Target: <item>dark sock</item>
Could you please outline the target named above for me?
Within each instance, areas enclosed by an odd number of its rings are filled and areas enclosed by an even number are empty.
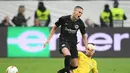
[[[64,72],[70,73],[70,71],[65,68],[61,69],[57,72],[60,73],[66,73]]]
[[[61,69],[60,72],[63,73],[65,72],[70,73],[70,63],[71,57],[72,56],[69,55],[65,56],[64,64],[65,68]]]
[[[69,66],[70,68],[70,61],[71,57],[72,56],[69,55],[65,56],[64,62],[64,66],[67,67]]]
[[[69,55],[65,56],[64,65],[65,63],[65,69],[67,73],[70,73],[70,63],[71,57],[72,56]]]
[[[70,69],[69,71],[67,67],[62,69],[61,70],[60,68],[59,73],[66,73],[64,72],[70,73]]]

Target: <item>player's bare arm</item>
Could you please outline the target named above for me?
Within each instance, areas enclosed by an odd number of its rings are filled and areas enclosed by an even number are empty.
[[[83,42],[85,46],[85,48],[87,48],[88,42],[86,35],[87,34],[83,34],[82,36]]]
[[[48,42],[49,43],[51,38],[55,32],[57,27],[56,25],[52,27],[50,34],[47,40],[44,44],[44,48]]]

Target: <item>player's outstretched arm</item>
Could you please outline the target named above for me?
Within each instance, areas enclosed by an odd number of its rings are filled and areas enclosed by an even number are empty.
[[[51,38],[55,32],[57,27],[56,25],[52,27],[50,34],[47,40],[44,44],[44,48],[48,42],[49,43]]]
[[[92,73],[98,73],[97,63],[94,59],[94,68],[92,69]]]
[[[93,68],[92,73],[98,73],[98,70],[94,70]]]
[[[86,35],[87,34],[83,34],[82,37],[85,47],[86,48],[87,48],[88,42]]]

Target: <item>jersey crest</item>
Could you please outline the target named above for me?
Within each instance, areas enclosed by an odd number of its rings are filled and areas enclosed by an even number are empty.
[[[78,29],[79,27],[79,25],[75,25],[75,29]]]

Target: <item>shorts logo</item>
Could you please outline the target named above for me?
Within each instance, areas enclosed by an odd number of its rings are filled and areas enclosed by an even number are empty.
[[[62,47],[66,46],[64,45],[66,44],[62,44]]]
[[[75,25],[75,29],[78,29],[80,27],[77,25]]]

